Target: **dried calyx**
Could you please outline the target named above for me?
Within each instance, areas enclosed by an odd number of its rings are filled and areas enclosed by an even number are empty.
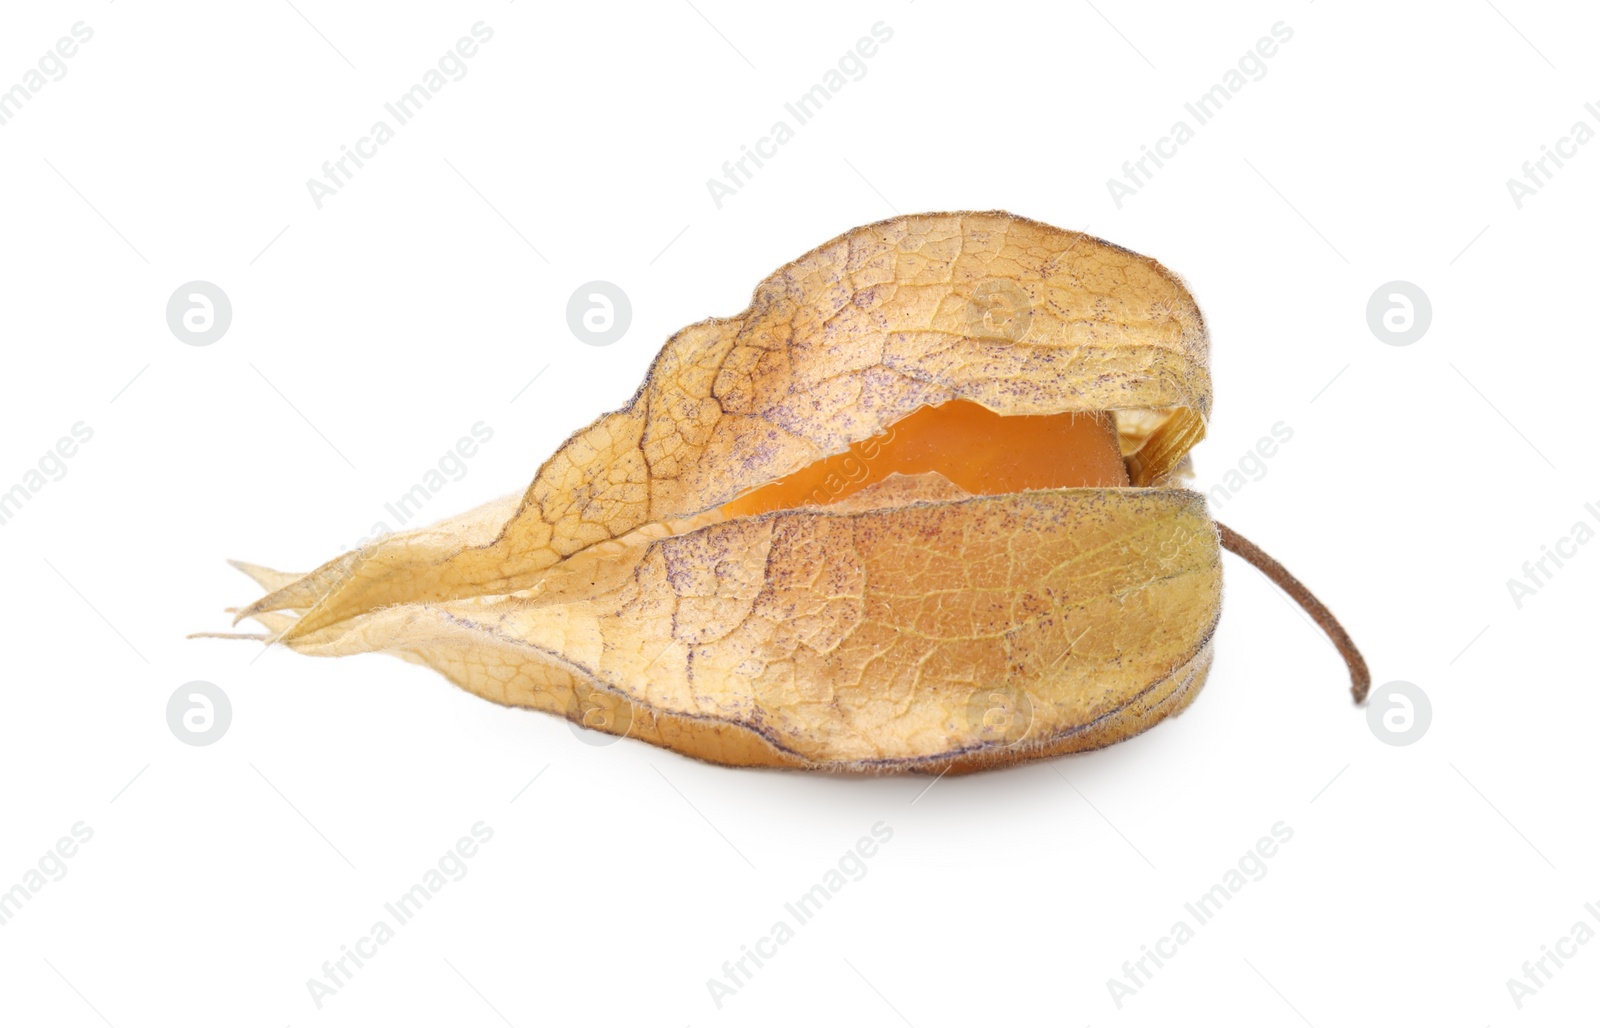
[[[1211,402],[1206,328],[1184,285],[1157,262],[1090,237],[1000,213],[909,216],[853,230],[772,274],[743,313],[687,327],[669,339],[631,403],[572,435],[523,492],[426,529],[389,536],[300,576],[242,565],[269,593],[238,613],[266,624],[274,641],[316,656],[385,651],[439,670],[462,687],[499,703],[540,709],[719,763],[835,770],[960,772],[1107,745],[1140,732],[1191,703],[1208,673],[1221,599],[1220,547],[1241,552],[1291,592],[1341,643],[1362,697],[1365,669],[1330,615],[1278,566],[1208,517],[1203,496],[1182,487],[1189,451],[1202,437]]]

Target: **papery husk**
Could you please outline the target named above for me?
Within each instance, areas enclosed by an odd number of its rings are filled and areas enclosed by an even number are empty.
[[[270,593],[239,614],[264,621],[282,643],[308,655],[384,651],[435,667],[464,688],[501,703],[545,710],[720,763],[843,770],[966,770],[1110,744],[1185,706],[1204,680],[1221,599],[1217,534],[1199,495],[1173,486],[1211,408],[1206,329],[1183,283],[1156,262],[1094,238],[1001,213],[953,213],[900,217],[845,233],[764,280],[746,312],[685,328],[669,340],[629,405],[574,434],[541,468],[527,492],[424,530],[395,534],[298,578],[246,567]],[[961,398],[1006,415],[1113,411],[1134,486],[968,497],[936,476],[884,483],[845,504],[722,520],[721,504],[880,433],[920,406]],[[998,728],[985,703],[1029,715]]]

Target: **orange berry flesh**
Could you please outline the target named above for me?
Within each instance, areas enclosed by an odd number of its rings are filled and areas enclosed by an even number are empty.
[[[820,460],[796,473],[738,497],[721,508],[725,518],[742,517],[801,506],[831,504],[896,472],[909,475],[935,471],[973,495],[996,495],[1032,489],[1129,486],[1129,479],[1111,414],[1103,412],[1000,416],[975,402],[956,400],[936,406],[924,406],[891,425],[884,433],[851,446],[848,451]]]

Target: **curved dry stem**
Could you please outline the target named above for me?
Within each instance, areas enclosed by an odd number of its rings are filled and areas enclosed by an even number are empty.
[[[1327,634],[1348,666],[1352,682],[1351,691],[1357,705],[1365,702],[1370,686],[1370,673],[1363,657],[1349,635],[1330,611],[1305,586],[1277,561],[1254,544],[1224,524],[1217,522],[1222,547],[1238,555],[1261,571],[1300,605]]]

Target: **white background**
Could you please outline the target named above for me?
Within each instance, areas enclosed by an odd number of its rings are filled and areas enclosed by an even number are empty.
[[[80,19],[95,35],[0,132],[4,371],[0,490],[13,486],[80,420],[94,437],[0,532],[5,628],[0,889],[11,887],[79,820],[94,836],[0,933],[0,1022],[55,1025],[956,1024],[1572,1024],[1600,998],[1600,943],[1589,944],[1518,1010],[1505,983],[1599,907],[1593,628],[1600,545],[1587,545],[1518,609],[1505,584],[1600,505],[1594,466],[1596,144],[1587,145],[1519,208],[1505,186],[1598,102],[1595,11],[1551,2],[1134,4],[1130,3],[542,4],[135,3],[7,4],[0,33],[0,89],[17,82]],[[721,769],[630,741],[585,746],[563,720],[482,702],[426,670],[380,656],[321,661],[247,643],[185,640],[259,593],[224,557],[304,571],[352,545],[478,420],[495,436],[424,512],[431,521],[520,488],[567,433],[627,400],[665,337],[690,321],[739,311],[763,276],[841,231],[900,212],[996,208],[1090,232],[1162,260],[1193,288],[1214,337],[1215,417],[1196,457],[1197,487],[1210,488],[1279,420],[1295,435],[1217,515],[1280,557],[1332,606],[1364,648],[1378,682],[1413,681],[1432,699],[1432,728],[1413,746],[1383,745],[1351,702],[1337,655],[1260,575],[1232,557],[1211,682],[1185,715],[1102,752],[962,778],[849,779]],[[480,819],[495,835],[430,905],[319,1010],[306,986]],[[495,33],[454,81],[319,210],[305,187],[480,19]],[[894,839],[720,1011],[706,987],[880,820]],[[1294,835],[1228,906],[1119,1009],[1106,986],[1280,820]],[[880,20],[894,38],[720,210],[705,187]],[[1116,205],[1106,186],[1280,21],[1294,37],[1146,186]],[[163,318],[168,295],[194,278],[218,283],[235,307],[228,334],[207,348],[179,343]],[[567,296],[593,278],[627,290],[634,322],[615,346],[583,346],[566,327]],[[185,746],[166,725],[167,697],[196,678],[227,692],[234,722],[215,745]],[[1367,328],[1367,298],[1397,278],[1431,297],[1433,325],[1413,346],[1387,346]]]

